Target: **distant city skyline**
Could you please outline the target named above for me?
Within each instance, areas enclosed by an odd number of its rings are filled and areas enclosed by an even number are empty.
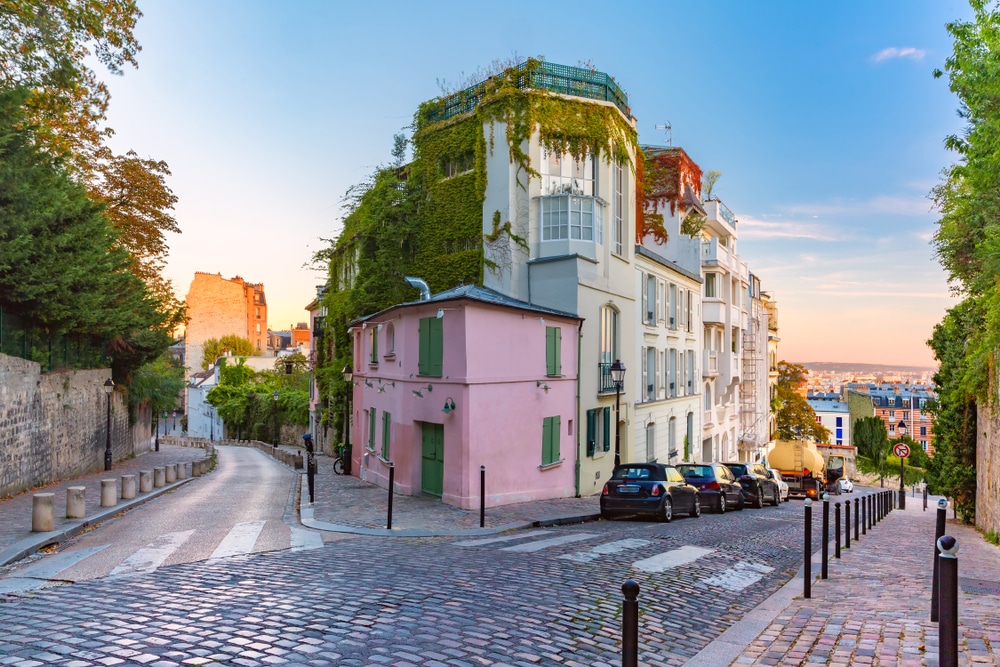
[[[927,195],[954,156],[943,149],[943,139],[963,127],[945,80],[931,77],[952,50],[944,23],[972,15],[967,3],[954,0],[896,0],[815,5],[786,0],[756,6],[727,0],[710,4],[637,2],[624,12],[599,3],[508,3],[500,15],[489,6],[403,3],[345,5],[310,1],[287,5],[251,0],[155,0],[144,2],[136,33],[141,45],[140,68],[107,80],[112,96],[108,117],[114,149],[165,160],[174,174],[167,181],[179,198],[176,216],[184,233],[172,237],[167,274],[182,297],[198,270],[265,283],[271,329],[283,329],[306,319],[305,310],[326,275],[305,265],[342,228],[342,195],[390,159],[392,136],[407,129],[419,104],[498,60],[543,55],[549,61],[573,65],[586,62],[614,76],[628,94],[642,143],[681,146],[703,169],[723,172],[715,191],[739,218],[739,252],[779,306],[780,359],[935,365],[925,342],[954,300],[930,244],[936,218]],[[578,31],[550,29],[585,15],[600,16],[600,39],[582,40]]]

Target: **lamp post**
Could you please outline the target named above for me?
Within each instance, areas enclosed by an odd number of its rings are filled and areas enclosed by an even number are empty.
[[[105,471],[112,471],[112,460],[113,462],[111,435],[111,396],[114,390],[114,382],[109,377],[104,384],[104,390],[106,394],[107,411],[106,428],[106,445],[104,461],[105,465]]]
[[[273,401],[273,414],[274,418],[273,439],[273,446],[277,447],[278,445],[279,434],[278,427],[278,401],[279,393],[275,389],[272,395]]]
[[[344,474],[351,475],[352,455],[352,447],[350,439],[353,395],[353,372],[350,364],[344,366],[342,373],[344,379],[347,384],[347,397],[345,403],[345,410],[344,433],[345,441],[342,455],[342,459]]]
[[[615,424],[616,428],[615,437],[615,466],[620,465],[621,461],[620,430],[620,396],[623,385],[624,376],[627,368],[617,358],[611,365],[610,370],[616,393],[616,401]]]
[[[898,506],[900,510],[905,509],[905,457],[900,455],[900,478],[899,497]],[[907,430],[905,422],[902,419],[897,426],[897,431],[900,437],[900,442],[903,442],[903,438]]]

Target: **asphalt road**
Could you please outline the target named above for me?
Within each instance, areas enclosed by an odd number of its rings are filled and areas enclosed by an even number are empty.
[[[361,537],[330,542],[319,548],[221,557],[173,565],[170,558],[148,571],[98,578],[0,598],[0,652],[6,663],[26,667],[39,664],[92,665],[144,664],[157,666],[212,663],[231,665],[304,664],[329,665],[620,665],[621,583],[630,577],[640,584],[640,665],[681,665],[787,581],[801,564],[802,503],[795,501],[780,506],[675,520],[669,524],[625,520],[519,531],[486,538],[395,538]],[[205,521],[211,513],[231,515],[230,526],[250,520],[246,507],[235,502],[226,509],[203,507]],[[186,529],[167,518],[140,541]],[[198,544],[189,553],[204,557],[218,546]],[[147,523],[163,509],[159,501],[150,505]],[[122,553],[102,565],[105,571]],[[92,547],[102,541],[100,528]],[[816,511],[816,545],[820,530]]]

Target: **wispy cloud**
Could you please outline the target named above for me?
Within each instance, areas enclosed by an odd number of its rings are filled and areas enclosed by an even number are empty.
[[[783,211],[793,215],[803,215],[811,217],[826,216],[847,216],[866,215],[874,212],[899,215],[916,216],[924,216],[934,212],[934,204],[925,196],[900,196],[880,195],[866,200],[835,200],[828,202],[806,203],[785,205],[781,207]]]
[[[877,63],[896,58],[908,58],[914,60],[922,60],[926,53],[923,49],[918,49],[911,47],[889,47],[884,49],[872,56],[872,60]]]
[[[741,239],[757,240],[766,239],[808,239],[818,241],[835,241],[844,240],[841,236],[837,235],[834,229],[827,225],[814,222],[790,221],[766,221],[747,216],[741,216],[739,223],[739,235]]]

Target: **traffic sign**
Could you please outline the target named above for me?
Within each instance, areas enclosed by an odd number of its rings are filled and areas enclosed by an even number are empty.
[[[907,458],[910,454],[910,448],[907,444],[903,443],[897,443],[893,448],[893,453],[899,458]]]

